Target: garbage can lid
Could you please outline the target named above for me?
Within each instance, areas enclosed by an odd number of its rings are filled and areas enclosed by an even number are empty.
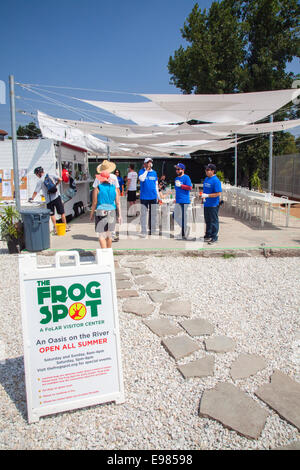
[[[46,208],[42,208],[36,207],[37,208],[33,208],[23,209],[18,212],[22,215],[30,215],[28,214],[37,215],[46,215],[50,214],[50,210]]]

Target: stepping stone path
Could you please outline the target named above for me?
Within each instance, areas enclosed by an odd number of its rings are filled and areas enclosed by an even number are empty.
[[[271,375],[270,383],[262,386],[254,394],[277,412],[280,416],[300,430],[300,384],[285,374],[277,370]]]
[[[117,293],[117,297],[122,298],[135,297],[139,297],[139,293],[137,291],[133,290],[118,290]]]
[[[128,280],[120,280],[122,281],[118,281],[116,282],[117,288],[118,289],[126,289],[132,287],[132,283]]]
[[[178,369],[182,374],[184,378],[195,377],[214,376],[214,365],[215,361],[213,356],[208,356],[201,359],[194,361],[188,363],[183,365],[178,366]]]
[[[235,380],[249,377],[255,374],[259,371],[267,367],[267,365],[264,359],[257,355],[243,354],[238,357],[238,359],[232,364],[230,373],[233,380]]]
[[[265,409],[260,406],[248,395],[230,383],[221,382],[213,389],[204,391],[200,404],[199,415],[205,417],[212,418],[220,422],[226,427],[235,431],[249,438],[258,439],[263,429],[269,414]]]
[[[161,306],[160,309],[160,314],[166,315],[177,316],[191,316],[191,303],[188,301],[181,301],[175,300],[177,301],[164,301]]]
[[[215,329],[213,325],[206,320],[201,318],[196,318],[194,319],[186,320],[180,323],[181,326],[187,331],[190,336],[194,336],[209,335],[213,333]]]
[[[143,317],[150,315],[155,309],[155,307],[151,304],[147,303],[144,298],[140,298],[136,299],[130,299],[125,301],[122,308],[124,312],[132,313],[137,315]]]
[[[138,276],[142,275],[151,274],[151,271],[147,270],[148,269],[138,268],[131,268],[131,272],[133,276]]]
[[[151,331],[161,337],[165,336],[174,335],[178,334],[178,333],[184,331],[174,323],[167,319],[154,319],[152,320],[146,320],[145,319],[144,324],[149,327]]]
[[[219,353],[223,353],[231,351],[233,351],[235,347],[235,343],[232,339],[225,336],[215,336],[204,341],[205,345],[207,351],[211,351]]]
[[[163,292],[166,286],[152,277],[144,262],[146,257],[138,257],[132,256],[127,258],[120,268],[119,260],[115,265],[117,292],[118,298],[124,299],[122,308],[124,312],[132,313],[141,317],[148,317],[159,308],[159,314],[173,318],[191,316],[191,302],[184,300],[173,300],[178,298],[178,294],[174,292]],[[265,425],[269,412],[261,406],[246,393],[231,383],[227,382],[219,382],[214,389],[205,390],[200,400],[199,417],[207,417],[220,422],[223,426],[251,439],[258,439]],[[161,343],[170,355],[177,361],[196,352],[201,348],[200,343],[190,338],[205,335],[212,335],[216,328],[208,321],[202,318],[191,318],[177,323],[162,317],[152,317],[142,321],[153,333],[162,338]],[[300,430],[300,384],[281,372],[275,371],[269,383],[260,387],[254,394],[287,421]],[[251,376],[267,367],[266,361],[260,356],[253,354],[241,354],[231,365],[230,374],[233,380],[243,379]],[[212,354],[208,354],[202,358],[183,364],[177,364],[177,368],[184,378],[214,376],[215,359]],[[236,346],[235,341],[228,337],[219,335],[204,339],[205,351],[216,353],[226,353],[234,350]],[[140,297],[139,290],[146,292],[153,303],[148,303],[145,297]],[[127,288],[132,287],[132,275],[138,290]],[[179,335],[185,331],[187,334]]]
[[[176,293],[160,292],[152,291],[154,292],[149,292],[148,294],[151,300],[155,303],[161,303],[165,301],[174,299],[177,295]]]
[[[173,356],[176,361],[199,350],[200,348],[199,344],[187,336],[178,336],[173,338],[173,337],[162,340],[162,344],[169,352]]]

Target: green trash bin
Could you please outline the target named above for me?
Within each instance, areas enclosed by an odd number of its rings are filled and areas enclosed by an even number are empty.
[[[25,245],[26,249],[31,252],[35,252],[45,250],[50,247],[50,235],[49,226],[50,210],[43,208],[36,208],[32,209],[25,209],[20,211],[24,225]]]

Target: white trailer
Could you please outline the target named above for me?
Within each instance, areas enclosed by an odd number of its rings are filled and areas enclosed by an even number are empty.
[[[27,205],[28,198],[32,196],[38,179],[34,173],[34,169],[39,166],[43,167],[45,173],[57,175],[61,176],[63,167],[68,169],[71,173],[76,185],[76,192],[72,194],[71,198],[65,195],[70,194],[69,187],[69,183],[62,183],[60,186],[60,193],[64,202],[66,216],[76,216],[81,214],[90,205],[90,192],[89,188],[91,180],[88,170],[88,158],[86,150],[63,142],[58,142],[51,139],[34,139],[30,140],[17,140],[18,156],[18,162],[20,182],[20,195],[21,205]],[[13,201],[14,197],[12,141],[10,140],[0,141],[0,202]],[[35,201],[42,201],[42,193],[36,197]]]

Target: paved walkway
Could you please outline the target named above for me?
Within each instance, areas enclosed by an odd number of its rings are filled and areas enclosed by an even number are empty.
[[[229,211],[220,210],[220,225],[219,240],[217,244],[211,246],[204,243],[198,238],[204,233],[204,224],[199,225],[196,241],[187,242],[173,238],[173,232],[167,236],[152,236],[145,239],[140,238],[135,231],[135,235],[128,235],[124,226],[120,231],[120,240],[113,243],[113,250],[203,250],[208,252],[218,250],[252,250],[264,247],[296,249],[300,249],[300,218],[290,217],[290,227],[286,228],[284,225],[285,221],[285,216],[279,217],[277,221],[279,225],[273,225],[267,222],[262,229],[259,222],[252,220],[251,224],[243,219],[237,218]],[[94,223],[89,222],[89,213],[85,213],[79,217],[70,221],[71,231],[67,232],[65,236],[55,236],[51,235],[50,245],[50,249],[57,250],[68,250],[72,249],[89,250],[94,250],[100,246],[94,230]],[[139,224],[133,226],[137,231],[141,230]]]

